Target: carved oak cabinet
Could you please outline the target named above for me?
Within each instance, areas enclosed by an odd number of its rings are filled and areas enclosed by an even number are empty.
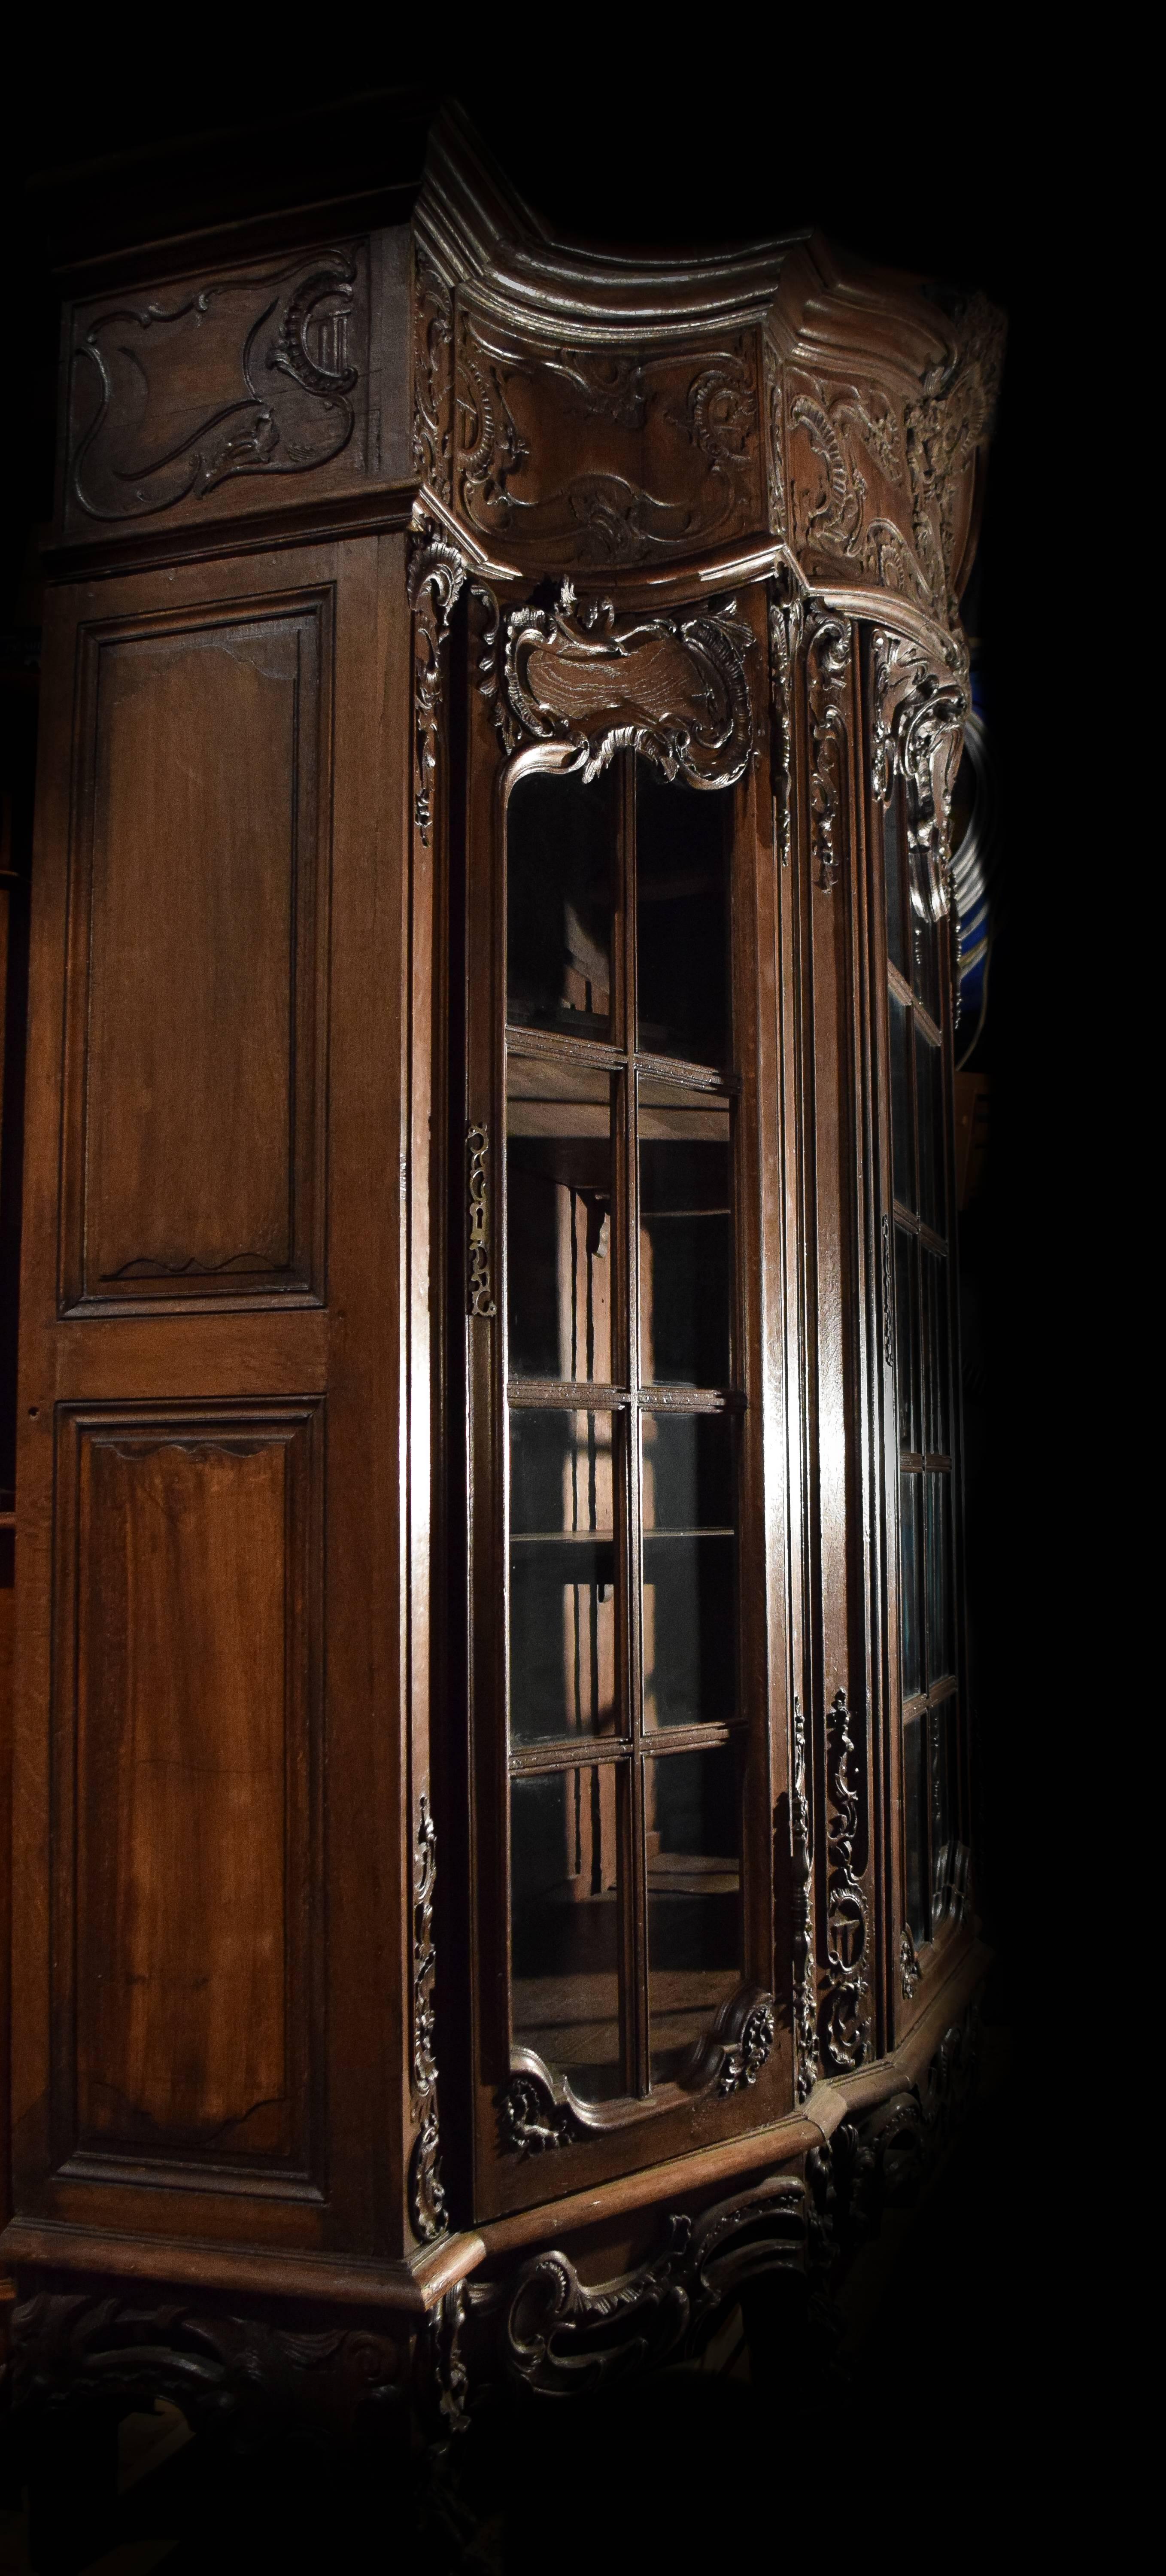
[[[951,1047],[957,956],[946,826],[969,689],[960,619],[1003,332],[990,307],[840,258],[816,232],[675,263],[595,254],[550,237],[447,112],[409,225],[323,239],[289,218],[278,249],[186,267],[175,249],[67,307],[39,793],[21,1341],[11,2214],[3,2234],[16,2396],[167,2389],[197,2421],[271,2390],[342,2425],[372,2405],[452,2422],[491,2378],[566,2391],[643,2358],[692,2352],[743,2281],[768,2270],[809,2286],[949,2115],[984,1957],[973,1928],[961,1626]]]

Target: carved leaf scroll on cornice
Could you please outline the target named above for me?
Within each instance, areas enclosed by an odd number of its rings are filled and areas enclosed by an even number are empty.
[[[432,788],[438,764],[443,652],[452,613],[466,576],[466,561],[445,536],[436,532],[419,506],[415,508],[408,572],[408,598],[414,616],[416,773],[414,816],[423,841],[428,843],[432,819]]]
[[[952,795],[962,747],[963,724],[970,708],[966,656],[961,641],[952,638],[942,656],[906,636],[876,629],[873,641],[873,699],[872,781],[874,792],[884,802],[890,797],[896,773],[905,783],[911,902],[919,919],[928,923],[943,920],[951,905],[951,876],[949,827]]]
[[[556,609],[520,607],[499,614],[491,593],[478,591],[495,619],[479,654],[480,686],[488,699],[505,748],[511,752],[524,734],[530,740],[575,744],[585,779],[598,776],[618,749],[633,748],[654,760],[670,780],[681,773],[697,788],[732,786],[746,772],[753,747],[753,718],[744,665],[753,634],[735,614],[735,603],[686,618],[619,618],[610,599],[578,609],[572,583],[565,580]]]

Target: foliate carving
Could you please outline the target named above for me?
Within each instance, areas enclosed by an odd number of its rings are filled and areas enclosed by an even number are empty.
[[[820,467],[820,491],[816,502],[807,491],[802,497],[799,533],[803,544],[845,559],[860,556],[867,483],[853,456],[848,430],[854,430],[875,458],[885,478],[895,485],[903,482],[902,436],[898,419],[884,396],[849,384],[831,399],[825,384],[816,381],[811,391],[795,394],[790,403],[790,429],[803,427]]]
[[[414,1855],[412,2013],[413,2028],[412,2087],[414,2109],[420,2123],[409,2165],[409,2209],[414,2232],[422,2242],[431,2242],[443,2233],[448,2219],[440,2168],[434,1984],[436,1960],[433,1939],[433,1905],[436,1870],[436,1832],[427,1794],[421,1793]]]
[[[21,2411],[70,2397],[91,2395],[151,2407],[160,2393],[178,2405],[195,2430],[201,2424],[229,2430],[246,2446],[274,2423],[345,2437],[358,2407],[364,2415],[370,2401],[394,2410],[405,2403],[404,2354],[389,2338],[359,2329],[339,2328],[303,2333],[244,2318],[201,2314],[184,2303],[148,2306],[115,2296],[38,2294],[13,2312],[12,2394]]]
[[[107,306],[88,320],[76,348],[77,394],[83,403],[85,374],[91,375],[98,396],[73,450],[69,471],[72,498],[87,517],[104,522],[143,518],[208,495],[238,475],[303,473],[332,462],[352,439],[362,350],[356,351],[356,258],[340,249],[311,255],[275,269],[207,280],[170,300]],[[188,380],[194,346],[198,354],[199,399],[191,402]]]
[[[796,592],[788,599],[771,599],[769,614],[772,683],[776,737],[773,766],[778,815],[778,834],[782,866],[789,867],[792,849],[794,781],[793,776],[793,712],[794,670],[801,641],[804,613],[801,597]]]
[[[798,2100],[804,2101],[811,2091],[818,2072],[817,1998],[813,1916],[811,1808],[807,1772],[807,1743],[805,1718],[796,1694],[793,1701],[793,1762],[791,1780],[791,1812],[793,1872],[793,1940],[794,1958],[793,2019]]]
[[[851,674],[852,632],[849,622],[841,617],[817,615],[808,630],[807,669],[811,754],[810,797],[811,851],[817,885],[830,891],[841,878],[849,752],[849,738],[846,709]]]
[[[432,821],[432,789],[437,769],[442,687],[442,656],[452,613],[466,577],[466,564],[456,549],[434,532],[418,509],[415,514],[407,581],[408,595],[414,619],[416,780],[414,814],[423,842],[428,842]]]
[[[455,507],[477,534],[550,564],[628,565],[709,544],[754,521],[759,499],[757,491],[757,387],[747,339],[720,350],[629,352],[620,347],[548,347],[494,329],[479,315],[461,313],[457,338]],[[563,463],[577,452],[583,422],[591,424],[589,470],[563,476]]]
[[[670,2216],[661,2253],[629,2274],[595,2288],[583,2284],[567,2255],[555,2249],[522,2266],[502,2316],[501,2341],[504,2360],[514,2376],[535,2392],[565,2396],[589,2394],[606,2383],[699,2346],[703,2330],[745,2279],[773,2270],[806,2274],[809,2231],[806,2187],[796,2176],[780,2175],[692,2219],[683,2213]]]
[[[944,659],[912,639],[877,629],[873,637],[874,724],[872,782],[874,794],[887,802],[897,773],[904,778],[911,901],[919,920],[938,923],[947,915],[951,904],[950,810],[962,744],[962,728],[970,706],[964,648],[953,640]]]
[[[904,2000],[911,2001],[917,1989],[921,1974],[921,1969],[910,1927],[904,1926],[900,1939],[899,1958],[901,1990]]]
[[[841,1688],[834,1696],[827,1718],[829,1789],[834,1813],[828,1832],[826,1967],[829,1986],[823,2018],[826,2053],[835,2071],[848,2071],[867,2061],[870,2054],[869,1985],[865,1967],[869,1917],[868,1903],[855,1869],[855,1845],[861,1821],[862,1785],[853,1772],[855,1749],[846,1694]]]
[[[489,1132],[486,1122],[475,1122],[467,1127],[467,1301],[469,1315],[491,1320],[497,1315],[492,1293],[490,1263],[491,1243],[490,1208],[486,1162],[489,1150]]]
[[[771,2052],[775,2033],[775,2013],[772,2001],[766,1998],[750,2010],[739,2038],[725,2055],[717,2088],[722,2097],[746,2088],[753,2087]]]
[[[566,2104],[557,2104],[546,2080],[532,2070],[514,2074],[500,2092],[497,2101],[503,2151],[524,2156],[553,2151],[571,2144],[587,2133]]]
[[[453,307],[451,293],[431,260],[418,250],[415,266],[414,309],[414,388],[413,455],[419,477],[448,506],[452,497],[454,428],[453,387]]]
[[[990,432],[999,386],[1004,336],[1003,318],[982,294],[974,294],[953,316],[954,346],[925,379],[922,398],[905,409],[903,429],[912,494],[915,548],[930,576],[933,604],[953,628],[958,626],[958,604],[953,589],[956,496],[960,480]],[[938,519],[938,551],[933,528]]]
[[[783,383],[780,359],[773,343],[766,334],[763,345],[765,426],[769,524],[774,536],[783,541],[787,533],[785,447],[783,427]]]
[[[893,1369],[895,1362],[895,1322],[891,1218],[889,1212],[884,1211],[881,1224],[882,1258],[883,1355],[886,1366]]]
[[[731,786],[745,774],[753,748],[752,714],[744,664],[753,637],[730,601],[722,609],[681,619],[634,617],[618,620],[612,601],[603,599],[577,614],[574,586],[564,580],[556,609],[514,608],[497,621],[483,651],[484,683],[506,749],[513,749],[521,731],[537,740],[574,743],[585,779],[596,777],[619,749],[631,747],[653,759],[670,780],[680,772],[697,788]]]

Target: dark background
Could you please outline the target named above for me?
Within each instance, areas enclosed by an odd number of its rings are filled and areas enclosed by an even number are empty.
[[[962,1232],[968,1371],[968,1592],[976,1688],[977,1904],[998,1962],[989,1989],[988,2087],[957,2157],[917,2221],[893,2278],[862,2327],[871,2427],[942,2486],[972,2437],[988,2487],[1031,2479],[1060,2358],[1055,2348],[1061,2193],[1046,2083],[1079,2023],[1081,1978],[1096,1919],[1077,1896],[1095,1863],[1066,1847],[1060,1811],[1074,1768],[1090,1813],[1104,1806],[1083,1622],[1097,1573],[1086,1570],[1082,1405],[1068,1402],[1089,1305],[1079,1207],[1091,1148],[1085,959],[1092,942],[1089,883],[1100,812],[1082,756],[1096,676],[1079,588],[1085,395],[1079,343],[1093,300],[1085,249],[1086,122],[1022,83],[1005,52],[944,63],[905,27],[897,38],[826,21],[796,66],[778,47],[746,43],[739,12],[694,28],[690,77],[603,58],[597,35],[575,30],[572,77],[452,77],[451,86],[527,200],[555,224],[598,242],[670,250],[767,237],[810,222],[867,258],[991,296],[1010,320],[1005,375],[967,624],[979,639],[1001,820],[1001,888],[986,1027],[974,1061],[992,1076],[991,1135],[983,1182]],[[35,696],[26,676],[38,609],[35,536],[51,515],[58,293],[77,262],[129,245],[306,202],[365,200],[373,221],[407,216],[439,87],[346,86],[309,45],[286,70],[224,76],[215,29],[192,30],[181,78],[128,79],[106,59],[65,72],[48,63],[10,112],[6,276],[2,597],[5,775],[22,831]]]

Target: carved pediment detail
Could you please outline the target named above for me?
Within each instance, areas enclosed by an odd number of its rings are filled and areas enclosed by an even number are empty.
[[[651,757],[670,779],[681,773],[699,788],[731,786],[744,774],[752,753],[754,724],[744,662],[753,640],[750,628],[736,616],[735,603],[684,618],[617,617],[613,601],[601,600],[582,610],[568,579],[554,608],[519,607],[500,613],[490,592],[478,591],[495,617],[480,657],[482,693],[489,699],[507,752],[516,749],[522,738],[576,744],[585,778],[597,776],[618,749],[631,747]]]

